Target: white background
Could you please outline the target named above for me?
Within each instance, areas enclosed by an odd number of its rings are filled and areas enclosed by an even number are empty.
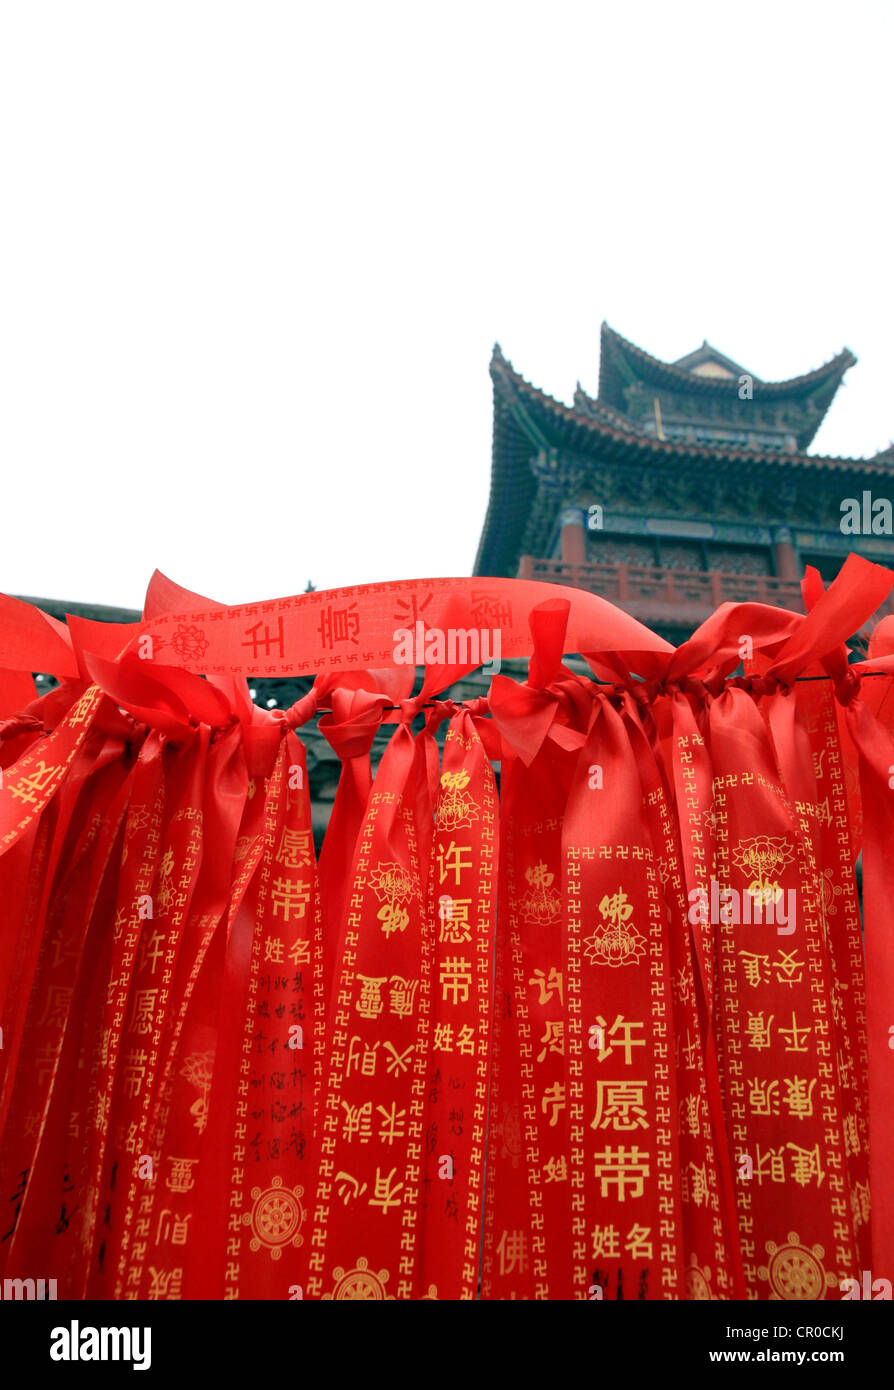
[[[871,455],[894,435],[891,333],[891,4],[882,3],[495,3],[167,3],[16,3],[0,10],[0,590],[137,607],[155,565],[190,587],[229,602],[389,578],[470,573],[487,505],[491,443],[490,353],[495,339],[526,378],[568,402],[577,380],[596,393],[600,320],[665,360],[690,352],[705,339],[765,380],[801,374],[848,346],[859,355],[812,451]]]

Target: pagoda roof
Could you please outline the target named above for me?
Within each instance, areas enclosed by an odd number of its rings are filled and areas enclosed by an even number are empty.
[[[703,370],[712,367],[721,369],[720,377],[739,376],[747,371],[742,365],[725,356],[704,339],[701,347],[670,364],[696,374],[711,376],[712,372]],[[751,377],[754,381],[754,373],[748,373]],[[718,379],[716,372],[713,379]]]
[[[717,443],[699,444],[682,439],[658,439],[600,398],[589,397],[578,384],[573,406],[565,405],[524,379],[495,343],[490,366],[494,395],[494,423],[490,499],[474,568],[475,573],[510,577],[516,573],[525,531],[539,486],[530,465],[532,456],[542,450],[564,450],[601,466],[708,469],[713,473],[785,469],[827,474],[833,472],[892,477],[892,457],[889,449],[870,459],[809,455],[804,452],[778,452]],[[736,388],[736,384],[696,377],[696,382],[708,389]],[[676,372],[674,365],[657,363],[661,367]],[[775,383],[776,389],[791,384]]]
[[[641,425],[630,417],[607,405],[602,401],[589,395],[578,381],[572,403],[575,410],[592,419],[600,421],[618,430],[645,438],[647,433]]]
[[[846,348],[823,365],[805,374],[779,382],[766,382],[721,353],[705,341],[699,349],[673,363],[663,362],[623,337],[603,321],[600,342],[599,401],[623,413],[627,408],[626,389],[636,383],[697,397],[732,400],[738,399],[740,375],[751,376],[753,399],[764,403],[801,402],[813,401],[810,419],[798,435],[798,448],[806,450],[818,430],[846,371],[857,363],[855,355]]]

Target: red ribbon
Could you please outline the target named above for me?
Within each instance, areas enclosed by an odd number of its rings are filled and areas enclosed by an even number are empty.
[[[894,961],[889,929],[893,639],[880,623],[865,662],[849,667],[846,643],[888,594],[891,572],[852,557],[827,591],[815,571],[804,577],[805,616],[758,605],[723,605],[678,651],[596,596],[515,580],[435,580],[371,586],[227,608],[153,575],[140,624],[59,623],[15,600],[0,600],[0,884],[9,925],[0,944],[5,1073],[0,1099],[0,1183],[9,1201],[0,1268],[19,1278],[52,1264],[75,1297],[475,1298],[480,1251],[484,1298],[824,1297],[871,1259],[874,1276],[885,1277],[894,1256],[894,1133],[889,1011]],[[319,866],[315,862],[305,753],[295,731],[316,715],[342,770]],[[526,681],[495,673],[487,699],[463,707],[433,697],[476,665],[469,643],[500,633],[500,658],[531,657]],[[793,934],[711,916],[726,889],[741,907],[797,894],[798,923]],[[319,674],[314,689],[287,712],[256,709],[241,675]],[[866,978],[851,864],[862,805]],[[805,1287],[787,1291],[785,1243],[796,1244]],[[35,701],[31,671],[53,672],[66,683]],[[369,753],[386,724],[394,727],[374,780]],[[566,652],[582,652],[600,686],[562,663]],[[429,658],[420,693],[412,694],[418,641]],[[746,677],[733,677],[747,637]],[[501,763],[499,818],[492,762]],[[434,734],[449,719],[442,758]],[[410,660],[394,660],[409,633]]]

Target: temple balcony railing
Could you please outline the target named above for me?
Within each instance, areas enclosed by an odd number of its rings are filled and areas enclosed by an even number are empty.
[[[803,613],[804,608],[799,581],[756,574],[726,572],[718,570],[693,571],[594,561],[578,562],[539,559],[522,556],[517,577],[580,588],[598,594],[650,626],[668,624],[697,626],[721,604],[751,602],[780,607]],[[890,598],[879,611],[878,617],[894,611],[894,603]]]

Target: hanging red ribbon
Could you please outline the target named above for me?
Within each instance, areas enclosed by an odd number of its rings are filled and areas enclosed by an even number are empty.
[[[51,1269],[70,1298],[570,1299],[835,1298],[843,1278],[890,1276],[894,1253],[891,899],[894,638],[879,623],[866,660],[849,666],[848,645],[891,588],[891,572],[852,557],[828,590],[814,571],[804,577],[805,616],[755,604],[723,605],[677,650],[597,596],[528,582],[486,579],[406,581],[227,607],[153,575],[139,624],[59,623],[20,601],[0,600],[0,1020],[5,1068],[0,1086],[0,1273],[18,1279]],[[317,861],[302,727],[315,719],[340,762],[340,783]],[[257,709],[242,676],[316,675],[314,688],[287,711]],[[495,669],[487,697],[463,705],[437,696],[484,660],[531,658],[526,680]],[[64,684],[34,699],[34,671],[53,673]],[[864,952],[853,862],[862,847]],[[596,680],[562,659],[580,653]]]

